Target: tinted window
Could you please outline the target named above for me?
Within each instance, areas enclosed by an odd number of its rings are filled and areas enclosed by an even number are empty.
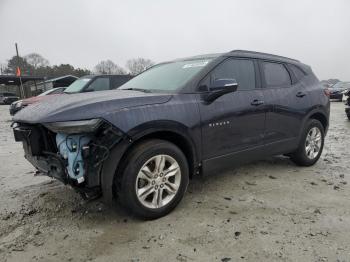
[[[211,81],[219,79],[235,79],[238,84],[238,90],[250,90],[255,88],[255,72],[254,65],[253,61],[249,60],[233,59],[228,59],[221,64],[216,68],[213,71],[211,75]]]
[[[112,85],[111,89],[116,89],[125,83],[132,78],[129,76],[114,76],[112,79]]]
[[[89,91],[98,91],[109,90],[109,81],[110,83],[109,77],[100,77],[93,80],[93,81],[89,86],[87,89]]]
[[[302,79],[305,75],[303,71],[296,66],[294,65],[289,65],[289,67],[297,79],[298,80]]]
[[[290,86],[291,84],[291,79],[289,74],[284,65],[276,63],[272,63],[264,62],[263,65],[263,70],[267,87],[283,87]]]

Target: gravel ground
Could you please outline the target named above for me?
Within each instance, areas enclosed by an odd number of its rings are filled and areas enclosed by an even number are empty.
[[[72,189],[46,177],[34,177],[34,168],[24,159],[21,144],[14,142],[10,126],[10,119],[7,106],[0,106],[0,261],[350,261],[350,193],[349,188],[350,172],[350,123],[346,118],[343,104],[334,102],[331,107],[331,123],[323,155],[315,166],[307,168],[297,167],[286,158],[276,157],[246,165],[228,172],[204,178],[197,178],[191,181],[187,194],[176,210],[167,216],[158,220],[145,222],[130,217],[117,207],[110,208],[97,201],[85,202]]]

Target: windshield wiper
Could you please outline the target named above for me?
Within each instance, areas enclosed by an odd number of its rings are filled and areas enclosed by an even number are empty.
[[[152,91],[147,89],[137,88],[127,88],[123,89],[119,89],[122,90],[127,90],[138,91],[146,93],[152,93]]]

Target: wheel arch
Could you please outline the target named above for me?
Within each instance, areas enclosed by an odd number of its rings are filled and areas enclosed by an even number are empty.
[[[124,156],[137,144],[149,139],[160,139],[168,141],[176,145],[185,155],[188,161],[189,169],[189,174],[192,175],[195,171],[195,167],[197,164],[199,159],[197,147],[195,143],[190,134],[189,128],[182,124],[174,121],[151,121],[153,122],[146,123],[134,128],[128,132],[128,135],[131,139],[131,144]]]
[[[321,107],[316,107],[309,111],[309,112],[303,119],[303,121],[301,127],[302,127],[299,132],[299,141],[300,141],[303,131],[307,123],[310,119],[315,119],[321,122],[321,123],[324,128],[324,131],[326,135],[329,125],[329,114],[326,113]],[[328,118],[327,116],[328,115]]]
[[[122,172],[124,160],[133,148],[144,141],[151,139],[160,139],[171,142],[180,148],[180,149],[185,155],[188,162],[190,178],[197,170],[199,162],[200,156],[198,155],[200,151],[191,136],[189,128],[179,123],[171,121],[154,121],[142,124],[134,128],[125,134],[123,141],[116,146],[111,152],[109,157],[104,164],[101,173],[101,185],[104,198],[108,203],[115,197],[113,192],[115,183],[118,176]]]
[[[323,113],[319,112],[317,112],[313,113],[313,114],[309,116],[309,119],[315,119],[321,122],[321,123],[323,127],[325,132],[327,131],[329,123],[328,124],[328,120],[327,118]]]

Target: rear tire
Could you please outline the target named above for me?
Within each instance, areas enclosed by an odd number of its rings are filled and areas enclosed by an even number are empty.
[[[291,154],[291,160],[298,165],[303,166],[310,166],[315,164],[321,156],[324,144],[324,128],[322,124],[318,120],[314,119],[310,119],[306,124],[305,128],[302,134],[300,142],[298,148],[295,152]]]
[[[118,180],[119,188],[117,193],[119,202],[131,213],[143,219],[155,219],[164,216],[170,212],[176,207],[183,197],[186,191],[189,180],[189,172],[187,160],[182,151],[175,145],[167,141],[156,139],[152,139],[141,143],[131,150],[126,159],[122,175]]]

